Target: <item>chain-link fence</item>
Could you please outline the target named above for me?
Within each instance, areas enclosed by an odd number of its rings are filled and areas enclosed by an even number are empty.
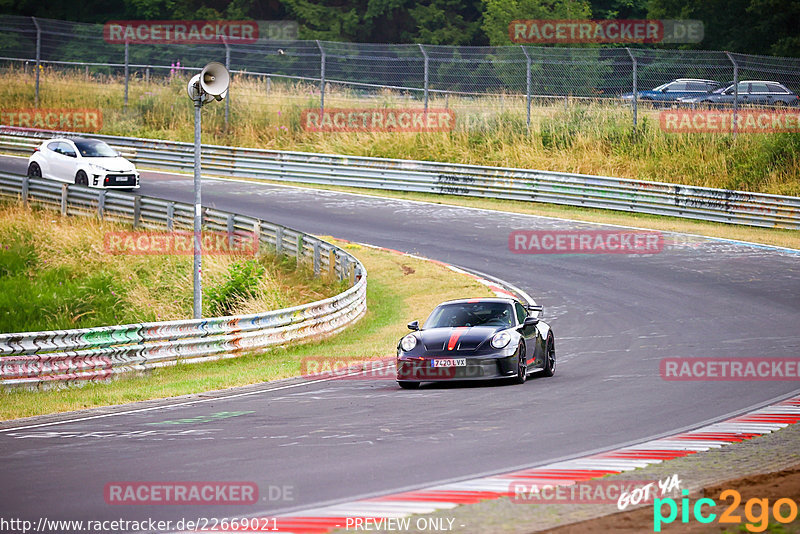
[[[488,107],[522,111],[530,129],[532,107],[588,100],[623,104],[631,107],[634,126],[646,91],[677,78],[708,79],[725,88],[736,81],[763,80],[779,82],[796,94],[800,91],[800,59],[730,53],[719,51],[695,51],[633,47],[587,48],[543,47],[524,45],[492,47],[375,44],[296,40],[290,41],[261,40],[251,44],[190,45],[186,44],[110,44],[103,39],[103,25],[14,16],[0,16],[0,63],[36,69],[35,104],[39,103],[39,74],[44,66],[55,69],[83,69],[87,80],[107,75],[124,80],[123,107],[128,105],[128,85],[132,79],[146,81],[183,71],[194,72],[211,60],[223,62],[233,74],[263,80],[268,90],[273,83],[302,83],[307,90],[300,98],[315,97],[322,108],[337,91],[346,91],[349,98],[372,99],[390,94],[426,108],[434,102],[439,107],[467,106],[479,111]],[[732,105],[739,103],[738,92]]]

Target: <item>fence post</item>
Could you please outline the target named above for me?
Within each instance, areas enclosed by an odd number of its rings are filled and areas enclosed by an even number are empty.
[[[331,279],[334,278],[336,271],[336,265],[337,255],[334,249],[329,249],[329,261],[328,270],[329,270],[328,274]]]
[[[319,276],[320,272],[320,243],[317,239],[314,243],[313,258],[313,271],[315,276]]]
[[[284,230],[282,226],[277,226],[276,231],[276,254],[281,256],[283,249],[283,230]]]
[[[138,228],[140,224],[141,214],[141,196],[138,195],[134,196],[133,215],[133,227],[134,229]]]
[[[271,91],[271,78],[268,74],[267,79],[267,86],[266,91],[268,95]]]
[[[67,216],[68,194],[68,184],[62,184],[61,193],[61,199],[60,206],[61,216]]]
[[[224,122],[226,130],[227,130],[229,122],[229,114],[230,92],[230,87],[228,89],[225,100]],[[225,47],[225,65],[226,69],[230,72],[230,48],[226,38],[223,37],[223,43]]]
[[[632,62],[632,83],[633,97],[632,101],[633,109],[633,130],[635,135],[637,129],[637,106],[638,102],[637,81],[637,62],[635,57],[632,53],[630,49],[626,47],[625,49],[627,52]]]
[[[428,108],[429,94],[429,57],[422,44],[418,44],[420,50],[423,55],[424,61],[424,109],[427,113]]]
[[[27,174],[23,177],[22,186],[22,200],[24,207],[28,207],[29,187],[30,176],[26,173]]]
[[[326,54],[319,40],[316,40],[316,43],[319,49],[320,53],[320,93],[321,91],[320,100],[320,119],[321,121],[324,114],[324,107],[325,85]]]
[[[171,201],[167,206],[167,217],[166,221],[167,231],[172,232],[174,228],[174,213],[175,203]]]
[[[734,71],[734,77],[733,81],[734,85],[734,97],[733,118],[733,122],[732,127],[733,135],[735,138],[738,130],[738,65],[733,57],[730,53],[726,51],[725,53],[733,65]]]
[[[526,105],[527,111],[526,122],[528,133],[530,133],[531,113],[531,59],[527,50],[523,45],[520,45],[526,57]]]
[[[124,53],[124,74],[125,78],[124,93],[124,109],[128,110],[127,109],[128,103],[129,79],[129,43],[126,39]]]
[[[254,255],[258,255],[260,253],[261,235],[261,220],[256,220],[253,225]]]
[[[304,247],[304,243],[303,234],[298,234],[296,240],[296,267],[299,268],[301,264],[302,260],[302,256]]]
[[[106,194],[107,190],[104,189],[99,191],[98,198],[98,208],[97,215],[99,220],[104,220],[104,211],[106,198]]]
[[[37,20],[35,17],[31,17],[36,29],[36,63],[35,70],[36,68],[35,83],[35,108],[38,108],[39,104],[40,73],[41,65],[41,29]]]
[[[226,231],[229,250],[234,250],[234,234],[235,224],[234,215],[231,213],[229,213],[226,218]]]

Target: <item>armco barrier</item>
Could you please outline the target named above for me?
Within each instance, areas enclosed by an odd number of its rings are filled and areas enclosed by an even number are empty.
[[[46,385],[105,379],[122,372],[152,368],[182,362],[195,362],[234,356],[272,346],[334,334],[358,320],[366,312],[366,270],[356,258],[340,248],[307,234],[254,218],[205,208],[203,215],[204,228],[227,233],[230,238],[245,232],[257,234],[260,244],[310,263],[316,273],[326,272],[352,284],[350,288],[335,297],[290,308],[249,315],[126,325],[59,331],[0,334],[0,384],[6,386],[41,387]],[[63,214],[96,216],[105,219],[129,223],[138,228],[168,229],[193,228],[193,206],[114,191],[98,190],[40,179],[0,173],[0,198],[16,199],[58,210]]]
[[[203,145],[203,173],[210,175],[403,191],[407,191],[529,201],[661,215],[752,226],[800,229],[800,198],[598,176],[509,168],[477,166],[408,160],[388,159]],[[193,166],[193,144],[178,142],[98,135],[92,135],[108,142],[141,167],[191,172]],[[44,139],[58,135],[75,136],[69,133],[0,127],[0,152],[28,155]]]

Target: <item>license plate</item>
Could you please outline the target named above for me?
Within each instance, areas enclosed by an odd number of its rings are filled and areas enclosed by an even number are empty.
[[[432,368],[443,367],[461,367],[466,366],[466,358],[457,358],[453,359],[437,359],[431,360]]]
[[[122,176],[118,176],[114,178],[115,182],[126,182],[128,181],[128,177]]]

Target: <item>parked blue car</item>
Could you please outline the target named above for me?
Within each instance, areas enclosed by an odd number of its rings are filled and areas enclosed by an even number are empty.
[[[639,101],[656,103],[657,102],[672,103],[683,97],[698,97],[706,95],[719,88],[721,84],[718,81],[698,79],[676,79],[649,90],[637,91]],[[633,100],[633,93],[622,94],[622,100]]]

